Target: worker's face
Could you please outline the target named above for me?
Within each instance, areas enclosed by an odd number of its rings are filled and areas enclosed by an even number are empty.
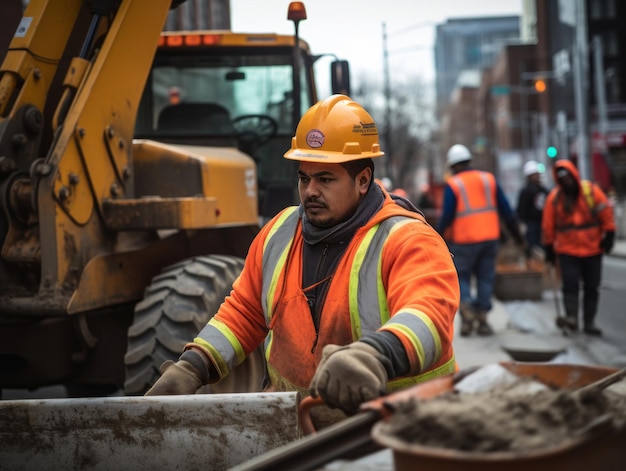
[[[352,178],[346,169],[339,164],[333,164],[301,162],[298,173],[299,181],[299,195],[305,212],[308,218],[313,225],[324,228],[333,226],[350,218],[354,213],[360,201],[367,192],[371,178],[371,169],[363,169],[356,177]]]
[[[577,183],[573,176],[568,173],[564,175],[559,177],[558,178],[557,180],[560,185],[566,189],[572,189],[576,187]]]

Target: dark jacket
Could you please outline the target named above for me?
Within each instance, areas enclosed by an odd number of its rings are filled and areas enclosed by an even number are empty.
[[[529,182],[521,191],[518,198],[517,215],[520,220],[525,223],[541,223],[545,201],[549,191],[543,185]]]

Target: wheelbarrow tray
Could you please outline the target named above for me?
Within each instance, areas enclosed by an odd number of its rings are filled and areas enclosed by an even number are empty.
[[[172,396],[152,396],[0,401],[0,467],[15,470],[55,469],[108,470],[152,470],[156,469],[217,470],[227,469],[265,452],[300,438],[302,434],[298,421],[298,393],[276,393],[205,394]]]
[[[384,421],[380,421],[372,428],[372,435],[377,444],[393,449],[394,469],[398,471],[415,471],[428,469],[430,471],[523,471],[531,469],[535,471],[562,471],[613,470],[622,469],[624,464],[624,445],[626,441],[626,425],[618,429],[608,429],[591,436],[587,435],[573,436],[559,445],[546,449],[521,452],[505,452],[479,453],[423,446],[419,444],[407,442],[389,434]],[[516,375],[532,378],[549,386],[557,388],[578,388],[599,380],[616,371],[615,368],[581,365],[502,362],[500,364]],[[453,385],[444,378],[431,380],[432,384],[441,383],[441,393],[450,391]],[[419,386],[415,389],[419,398]]]

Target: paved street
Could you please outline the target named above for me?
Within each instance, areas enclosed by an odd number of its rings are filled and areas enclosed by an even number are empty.
[[[512,357],[504,350],[517,348],[540,353],[555,349],[562,351],[550,362],[626,367],[626,332],[610,332],[599,338],[579,333],[566,336],[555,326],[556,310],[554,292],[548,288],[543,292],[542,301],[508,301],[504,302],[494,299],[494,306],[489,315],[489,320],[495,331],[495,335],[491,337],[462,337],[457,334],[454,341],[457,359],[461,368],[492,363],[500,361],[513,361]],[[626,240],[618,240],[612,255],[606,259],[618,258],[626,258]],[[460,328],[460,322],[457,317],[456,333]],[[598,315],[598,323],[601,324],[601,311]],[[621,346],[614,338],[622,339]]]

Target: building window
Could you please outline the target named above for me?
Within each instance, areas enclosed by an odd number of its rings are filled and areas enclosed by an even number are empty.
[[[605,75],[607,102],[610,103],[619,103],[621,95],[620,84],[619,70],[615,67],[610,67],[606,70]]]
[[[590,15],[593,20],[611,19],[615,19],[617,17],[616,0],[592,0],[590,3]]]
[[[615,30],[612,30],[607,33],[603,39],[604,43],[604,52],[605,56],[618,56],[619,52],[619,41],[617,33]]]

